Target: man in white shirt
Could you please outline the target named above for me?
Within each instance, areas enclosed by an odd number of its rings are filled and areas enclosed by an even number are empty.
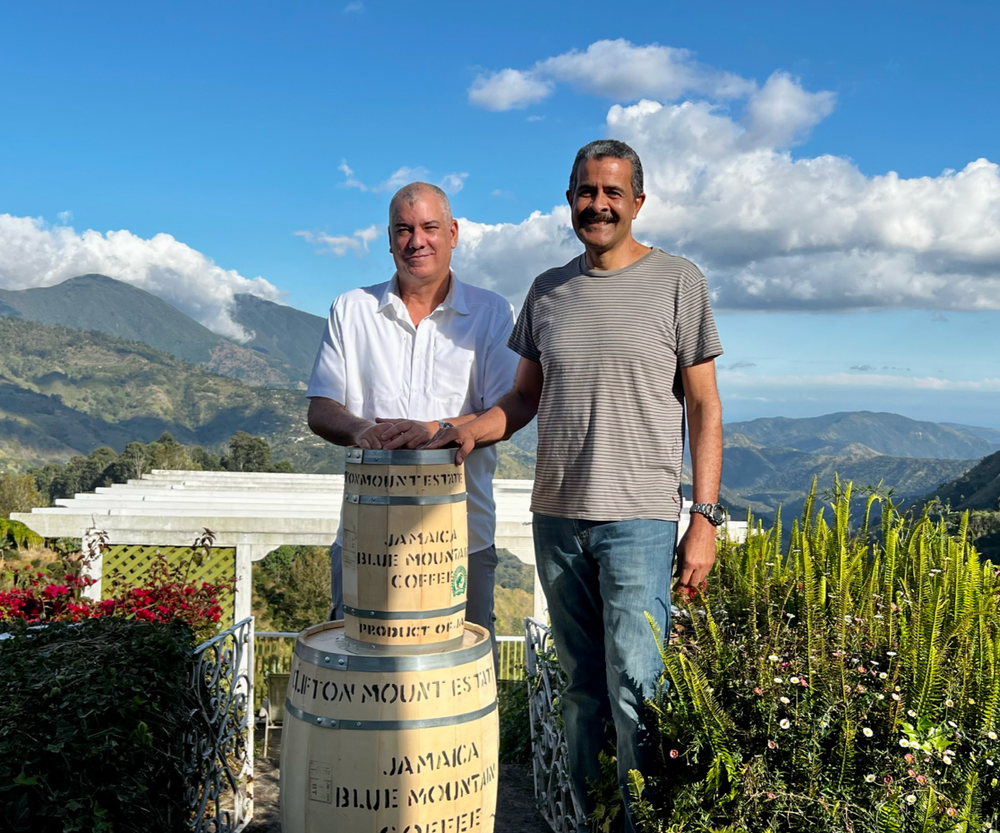
[[[512,387],[518,356],[506,345],[513,326],[513,307],[498,294],[457,281],[449,267],[459,232],[446,194],[435,186],[419,182],[402,187],[392,198],[389,211],[389,240],[397,271],[389,282],[348,291],[334,301],[306,394],[310,399],[308,418],[310,430],[333,444],[377,449],[417,448],[446,425],[463,425],[491,406]],[[488,628],[493,636],[493,588],[497,556],[494,544],[495,510],[491,487],[497,459],[496,447],[477,449],[465,461],[469,533],[469,572],[466,619]],[[341,539],[331,547],[332,618],[342,618]]]

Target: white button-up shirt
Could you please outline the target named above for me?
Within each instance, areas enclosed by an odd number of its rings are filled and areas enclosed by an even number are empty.
[[[499,294],[460,282],[452,276],[451,286],[445,300],[415,327],[399,294],[397,277],[383,284],[348,291],[333,302],[307,391],[307,397],[324,397],[341,403],[352,414],[371,421],[377,418],[404,418],[424,421],[443,420],[487,409],[512,388],[518,357],[506,344],[513,327],[513,307]],[[497,460],[496,447],[475,449],[465,461],[470,553],[494,544],[495,507],[491,484]]]

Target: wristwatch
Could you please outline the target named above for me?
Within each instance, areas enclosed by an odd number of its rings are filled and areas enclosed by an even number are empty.
[[[439,424],[439,430],[443,431],[449,429],[456,427],[452,423],[444,420],[438,420]]]
[[[720,503],[694,503],[691,507],[690,512],[699,514],[703,516],[714,526],[719,527],[725,522],[726,516],[725,508]]]

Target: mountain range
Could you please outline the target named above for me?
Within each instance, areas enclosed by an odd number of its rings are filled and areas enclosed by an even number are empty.
[[[105,443],[121,450],[129,440],[151,441],[167,430],[179,441],[213,447],[239,429],[268,437],[277,457],[289,459],[301,471],[338,471],[343,453],[312,436],[305,423],[304,388],[325,323],[323,318],[246,294],[236,296],[229,314],[251,337],[242,344],[216,334],[164,301],[132,285],[101,275],[82,275],[55,286],[16,291],[0,290],[0,465],[20,467],[88,452]],[[893,413],[847,412],[806,419],[770,418],[725,424],[722,499],[737,512],[749,506],[766,520],[781,504],[787,512],[797,512],[815,477],[822,489],[831,484],[834,472],[860,486],[892,488],[897,498],[913,499],[935,493],[955,506],[989,504],[1000,487],[1000,456],[990,466],[979,462],[1000,449],[1000,431],[983,427],[915,421]],[[500,477],[532,478],[537,436],[534,422],[500,447]]]
[[[44,324],[96,331],[127,340],[142,342],[185,361],[202,366],[212,372],[259,386],[305,388],[326,319],[247,294],[236,294],[231,312],[231,318],[252,336],[248,342],[238,343],[211,331],[165,301],[133,285],[101,275],[89,274],[70,279],[55,286],[16,290],[0,290],[0,315]]]

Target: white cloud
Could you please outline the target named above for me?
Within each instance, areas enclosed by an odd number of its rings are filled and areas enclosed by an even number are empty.
[[[1000,392],[1000,378],[985,378],[977,380],[949,380],[931,376],[925,377],[902,376],[882,373],[866,373],[862,375],[845,372],[807,376],[803,375],[756,375],[720,369],[718,374],[720,387],[754,387],[764,391],[770,388],[796,388],[800,389],[812,387],[828,388],[857,387],[928,391],[953,391],[987,393]]]
[[[356,188],[362,191],[366,191],[370,190],[365,184],[355,178],[353,170],[348,165],[345,159],[341,163],[337,169],[344,174],[345,178],[344,187],[351,188]]]
[[[421,166],[413,168],[404,166],[398,169],[387,179],[373,188],[372,190],[378,192],[395,192],[404,185],[414,181],[424,180],[429,176],[429,171],[425,168]]]
[[[206,256],[167,234],[161,233],[149,239],[141,238],[126,230],[101,232],[90,230],[79,233],[65,225],[51,227],[41,219],[0,214],[0,287],[13,290],[54,285],[79,275],[97,273],[132,284],[165,300],[215,332],[239,340],[249,337],[229,316],[234,294],[249,293],[270,300],[277,300],[281,294],[273,285],[261,277],[249,279],[232,270],[223,269]]]
[[[477,76],[469,90],[469,99],[471,103],[489,110],[502,111],[513,109],[520,109],[543,100],[553,92],[555,86],[550,82],[540,80],[527,73],[511,69],[505,69],[498,72]]]
[[[73,218],[73,212],[69,210],[65,210],[67,211],[62,211],[57,214],[57,221],[59,225],[68,225],[72,222]]]
[[[344,174],[345,180],[342,184],[343,187],[354,188],[364,192],[382,193],[387,192],[394,192],[406,184],[416,181],[430,181],[430,171],[423,166],[411,167],[404,166],[397,169],[390,177],[374,186],[370,186],[356,178],[354,170],[349,166],[345,159],[336,168]],[[455,194],[463,189],[465,179],[470,175],[466,172],[446,174],[438,184],[447,194]]]
[[[343,10],[345,14],[358,14],[364,11],[364,4],[355,0],[346,5]]]
[[[533,277],[548,268],[565,262],[580,253],[580,246],[570,226],[570,215],[568,207],[558,207],[550,214],[535,212],[521,223],[484,224],[463,218],[459,218],[460,230],[459,245],[453,257],[454,268],[460,277],[501,293],[516,304],[520,304]]]
[[[690,51],[656,44],[640,46],[623,39],[597,41],[583,51],[575,50],[537,62],[530,70],[507,69],[479,75],[469,89],[469,99],[472,104],[492,110],[520,109],[543,100],[554,92],[557,82],[567,83],[580,91],[621,101],[633,101],[647,96],[668,102],[690,93],[719,98],[734,98],[747,95],[755,89],[755,83],[736,75],[711,69],[696,62]]]
[[[688,93],[702,94],[715,98],[731,98],[743,96],[754,89],[754,83],[733,74],[714,70],[697,63],[690,51],[656,44],[637,46],[624,39],[596,41],[583,52],[576,50],[539,62],[534,69],[538,74],[571,84],[586,92],[620,101],[649,97],[670,101]]]
[[[936,311],[1000,309],[1000,166],[985,159],[972,160],[962,170],[906,179],[893,172],[867,177],[847,158],[832,155],[795,157],[789,149],[832,112],[835,102],[832,93],[807,91],[789,74],[777,72],[746,96],[745,106],[732,108],[720,99],[732,89],[717,81],[716,100],[695,99],[669,103],[645,99],[627,106],[615,104],[607,114],[606,135],[629,142],[643,159],[647,199],[635,227],[638,239],[691,258],[707,273],[716,307],[729,309],[798,310],[918,308]],[[465,221],[467,246],[461,244],[456,258],[464,274],[519,300],[536,274],[567,260],[581,249],[570,228],[568,211],[561,206],[547,213],[537,211],[520,223],[489,226]],[[612,90],[612,82],[591,80],[594,91]],[[722,77],[701,67],[702,77]],[[566,161],[566,179],[572,159],[570,148]]]
[[[807,134],[808,130],[828,116],[834,110],[835,98],[833,93],[826,91],[815,93],[806,92],[789,74],[778,72],[772,75],[761,89],[754,91],[749,98],[745,120],[747,131],[743,138],[744,146],[771,147],[788,147]]]
[[[448,194],[452,195],[456,194],[464,188],[464,181],[468,176],[467,171],[459,174],[450,174],[445,176],[441,181],[438,186]]]
[[[299,236],[312,243],[316,243],[322,246],[319,252],[328,252],[340,257],[351,251],[358,255],[366,254],[369,250],[369,244],[375,240],[379,234],[378,227],[374,224],[366,228],[357,230],[351,235],[332,236],[322,232],[297,231],[292,234]]]

